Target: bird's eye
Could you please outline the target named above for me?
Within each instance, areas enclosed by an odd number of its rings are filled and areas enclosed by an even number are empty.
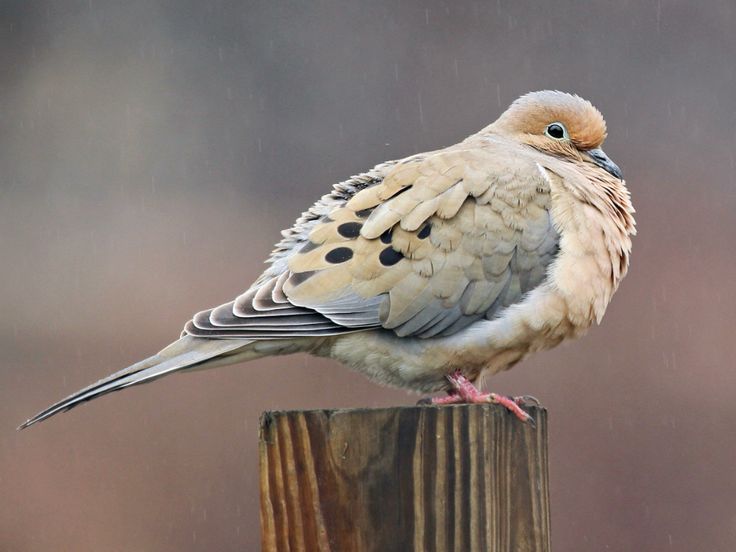
[[[569,138],[567,130],[563,124],[558,122],[555,122],[548,125],[545,130],[545,135],[556,140],[561,140]]]

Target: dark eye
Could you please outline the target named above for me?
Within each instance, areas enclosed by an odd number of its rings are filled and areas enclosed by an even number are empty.
[[[568,133],[564,125],[558,122],[555,122],[548,125],[545,130],[545,135],[556,140],[562,140],[568,138]]]

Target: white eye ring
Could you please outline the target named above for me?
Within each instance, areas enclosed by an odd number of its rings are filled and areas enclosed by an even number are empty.
[[[549,124],[546,128],[544,132],[545,135],[555,140],[561,141],[564,140],[569,140],[569,136],[568,132],[566,128],[562,123],[558,122],[554,122]]]

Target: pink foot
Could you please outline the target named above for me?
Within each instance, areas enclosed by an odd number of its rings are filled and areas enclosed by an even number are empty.
[[[517,397],[513,398],[500,395],[493,393],[484,393],[477,389],[459,370],[452,374],[447,376],[448,380],[453,387],[448,391],[448,395],[443,397],[433,397],[430,402],[435,405],[458,404],[485,404],[490,403],[499,404],[503,406],[511,412],[519,419],[524,422],[534,426],[534,419],[519,406],[528,401],[528,397]],[[535,399],[531,398],[533,401],[539,403]]]

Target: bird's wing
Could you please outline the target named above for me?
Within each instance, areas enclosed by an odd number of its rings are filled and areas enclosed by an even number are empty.
[[[185,333],[199,337],[270,339],[332,335],[374,328],[386,328],[401,336],[430,337],[455,333],[481,318],[492,318],[544,281],[547,269],[558,251],[558,234],[549,215],[550,191],[544,169],[520,148],[511,154],[502,147],[462,145],[383,166],[336,186],[332,194],[324,197],[289,230],[271,257],[272,265],[248,291],[230,303],[197,314],[185,327]]]

